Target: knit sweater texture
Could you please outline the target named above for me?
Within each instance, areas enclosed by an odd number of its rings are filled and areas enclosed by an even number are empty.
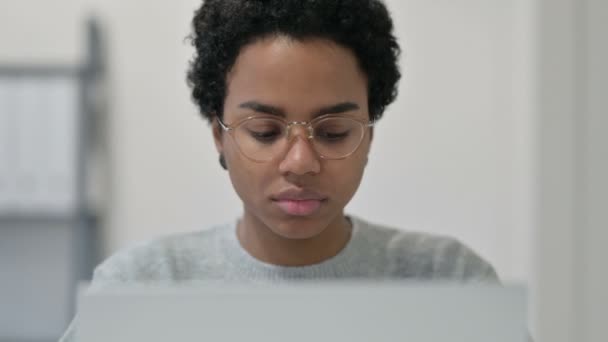
[[[109,258],[95,269],[91,285],[91,291],[102,291],[104,287],[125,284],[184,284],[201,281],[256,282],[275,284],[304,280],[320,281],[331,280],[393,280],[479,282],[498,283],[498,278],[492,266],[466,246],[455,239],[418,232],[409,231],[373,224],[349,215],[352,226],[352,233],[349,242],[337,255],[320,263],[306,266],[282,266],[269,264],[255,259],[241,246],[236,234],[237,221],[199,231],[175,234],[144,242],[118,252]],[[73,342],[76,325],[73,321],[59,342]]]

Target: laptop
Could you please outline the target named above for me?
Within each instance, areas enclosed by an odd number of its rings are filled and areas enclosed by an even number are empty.
[[[525,291],[520,287],[505,287],[481,285],[414,284],[392,283],[307,283],[295,285],[232,285],[221,283],[198,284],[191,286],[117,287],[86,293],[80,296],[76,340],[80,342],[134,342],[138,341],[157,342],[175,341],[278,342],[344,341],[353,342],[409,341],[421,342],[525,342],[527,337]]]

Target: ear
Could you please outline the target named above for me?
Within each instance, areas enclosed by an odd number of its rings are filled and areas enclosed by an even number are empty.
[[[369,128],[369,142],[367,145],[367,149],[366,153],[364,157],[365,158],[364,163],[364,167],[366,167],[368,163],[369,158],[369,154],[371,150],[371,146],[373,139],[373,133],[374,127],[373,126]],[[366,135],[367,137],[367,134]]]
[[[219,154],[223,154],[223,130],[220,126],[217,120],[217,119],[214,118],[211,124],[214,141],[217,150]]]

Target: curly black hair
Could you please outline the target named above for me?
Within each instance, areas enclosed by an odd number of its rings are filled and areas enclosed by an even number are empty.
[[[187,81],[192,90],[192,98],[198,106],[202,116],[211,122],[215,115],[223,117],[223,106],[226,94],[226,77],[236,60],[242,47],[259,39],[271,35],[282,35],[298,40],[313,38],[325,38],[351,50],[357,58],[360,67],[367,77],[370,120],[376,121],[381,117],[385,109],[397,97],[397,83],[401,77],[397,63],[400,49],[393,32],[393,24],[387,9],[381,0],[204,0],[202,5],[195,13],[192,23],[191,41],[196,50],[187,75]]]

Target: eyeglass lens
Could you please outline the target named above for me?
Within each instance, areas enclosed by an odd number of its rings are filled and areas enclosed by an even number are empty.
[[[234,129],[234,138],[241,151],[248,157],[255,160],[264,161],[270,160],[284,152],[288,146],[291,139],[285,138],[288,133],[293,136],[294,127],[289,128],[283,121],[271,118],[253,118],[243,122]],[[313,135],[311,141],[318,154],[325,158],[332,159],[342,158],[354,152],[361,142],[365,132],[365,126],[360,122],[348,118],[334,117],[328,117],[313,123],[312,130]]]

